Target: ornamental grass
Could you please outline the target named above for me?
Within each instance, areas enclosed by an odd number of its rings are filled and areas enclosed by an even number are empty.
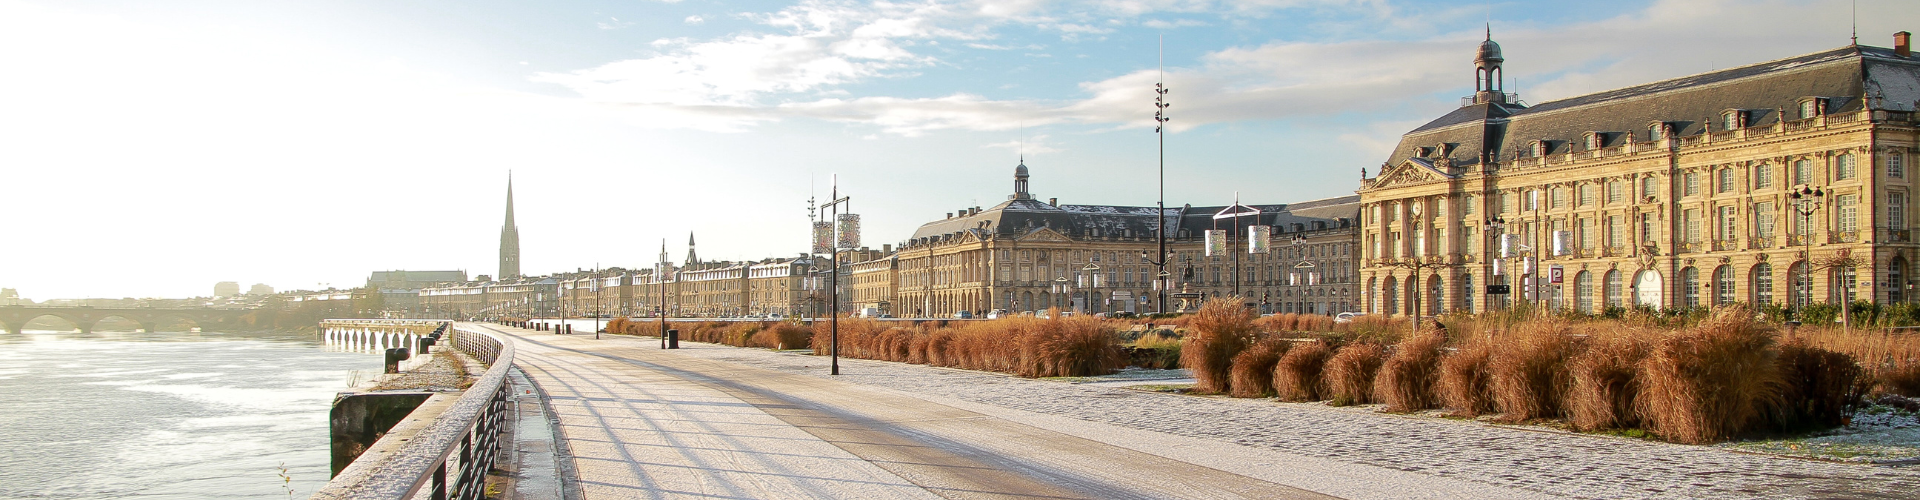
[[[1380,345],[1372,343],[1351,343],[1339,348],[1326,362],[1326,380],[1324,384],[1328,391],[1327,395],[1336,407],[1354,404],[1367,404],[1375,402],[1376,375],[1385,361],[1386,351]]]
[[[1322,340],[1308,341],[1290,348],[1277,364],[1273,372],[1273,384],[1279,398],[1285,401],[1303,402],[1324,400],[1326,391],[1326,381],[1323,376],[1327,361],[1332,355],[1332,349],[1326,341]]]
[[[1181,350],[1180,366],[1189,370],[1196,380],[1193,391],[1207,393],[1229,393],[1231,389],[1231,366],[1233,358],[1251,345],[1257,330],[1253,324],[1254,312],[1242,306],[1238,298],[1220,298],[1207,301],[1188,323],[1190,333],[1185,337]]]
[[[1271,397],[1275,395],[1274,379],[1273,375],[1276,365],[1293,344],[1291,340],[1272,334],[1260,334],[1250,347],[1242,351],[1231,360],[1230,375],[1230,396],[1244,398]]]
[[[1430,409],[1438,406],[1440,401],[1437,391],[1444,348],[1447,340],[1444,334],[1437,332],[1428,332],[1409,338],[1394,346],[1391,355],[1385,359],[1375,378],[1374,395],[1385,404],[1385,411],[1401,413]]]

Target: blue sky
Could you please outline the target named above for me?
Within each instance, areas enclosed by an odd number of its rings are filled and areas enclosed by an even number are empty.
[[[0,1],[0,186],[0,200],[14,216],[0,254],[0,284],[34,298],[206,295],[215,281],[261,282],[283,289],[358,285],[373,270],[451,268],[493,274],[505,178],[513,170],[527,273],[650,264],[663,238],[676,258],[694,231],[703,257],[733,259],[795,255],[806,247],[806,198],[824,194],[833,173],[865,221],[868,245],[897,242],[922,223],[963,207],[996,205],[1011,191],[1011,170],[1024,151],[1036,195],[1068,203],[1152,205],[1156,156],[1150,88],[1161,75],[1160,39],[1174,122],[1167,139],[1168,203],[1291,202],[1351,194],[1364,167],[1374,172],[1400,134],[1455,107],[1472,88],[1471,54],[1489,22],[1507,57],[1508,89],[1537,102],[1845,46],[1852,17],[1848,1],[1679,0],[1588,3],[1292,0],[1221,2],[1203,0],[804,2],[654,1],[463,2]],[[1893,31],[1915,29],[1912,7],[1896,0],[1860,0],[1861,43],[1888,46]]]

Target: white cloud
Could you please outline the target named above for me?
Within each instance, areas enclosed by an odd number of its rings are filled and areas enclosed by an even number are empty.
[[[704,23],[704,18],[700,16],[696,15],[690,15],[684,19],[683,23],[690,25],[699,25]]]
[[[1193,27],[1208,26],[1209,24],[1205,22],[1191,19],[1180,19],[1169,22],[1169,21],[1158,19],[1152,19],[1141,23],[1142,26],[1157,29],[1169,29],[1187,27]]]
[[[622,22],[616,17],[609,17],[609,21],[601,21],[596,23],[597,27],[602,30],[614,30],[626,28],[634,25],[634,22]]]

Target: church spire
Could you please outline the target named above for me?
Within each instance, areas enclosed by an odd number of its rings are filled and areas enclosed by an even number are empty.
[[[694,234],[690,231],[689,235],[688,254],[686,259],[683,263],[683,265],[690,266],[700,263],[695,248]]]
[[[520,255],[518,231],[514,216],[511,176],[509,172],[505,217],[500,237],[499,260],[499,279],[504,280],[517,278],[521,276],[520,267]]]

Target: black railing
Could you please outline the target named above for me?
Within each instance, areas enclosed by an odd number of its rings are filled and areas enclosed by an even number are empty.
[[[504,428],[508,394],[507,375],[512,363],[514,347],[511,341],[481,331],[451,328],[451,345],[489,366],[488,370],[449,407],[437,417],[423,423],[416,420],[403,421],[399,426],[418,425],[424,426],[394,453],[371,460],[356,460],[310,498],[319,499],[408,499],[422,496],[435,500],[478,500],[484,497],[485,475],[491,468],[499,447],[499,435]],[[388,435],[400,434],[397,426]]]

